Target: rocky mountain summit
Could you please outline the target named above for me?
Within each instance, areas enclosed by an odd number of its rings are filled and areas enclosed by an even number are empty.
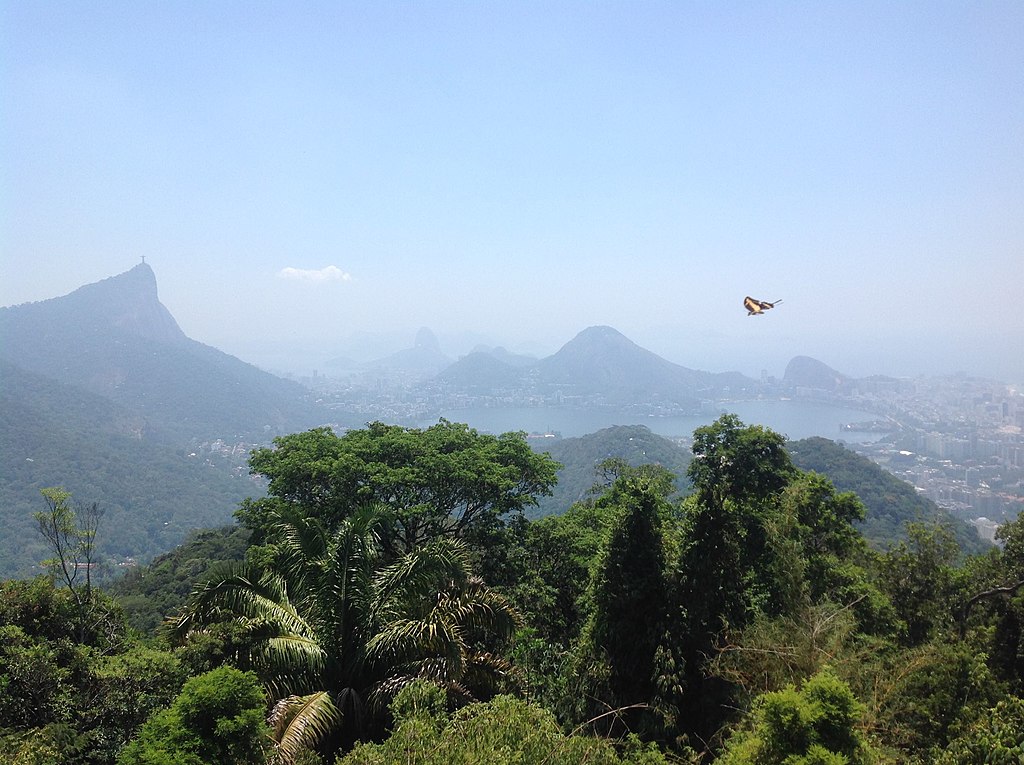
[[[236,358],[187,337],[159,299],[155,274],[144,262],[122,274],[80,288],[65,296],[0,309],[0,357],[14,366],[109,399],[146,421],[147,430],[175,440],[196,437],[262,437],[318,424],[322,419],[300,385],[269,374]]]

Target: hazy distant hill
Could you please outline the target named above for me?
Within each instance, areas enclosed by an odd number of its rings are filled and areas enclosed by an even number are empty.
[[[805,356],[795,356],[787,365],[782,382],[783,386],[794,394],[804,394],[808,393],[812,396],[823,393],[829,396],[845,397],[857,394],[908,394],[914,391],[914,381],[882,375],[876,375],[860,378],[852,377],[836,370],[819,360]]]
[[[788,363],[784,373],[783,384],[792,388],[800,387],[834,392],[840,392],[850,384],[850,378],[826,365],[822,362],[807,356],[796,356]]]
[[[0,309],[0,356],[18,367],[100,395],[118,403],[143,418],[150,434],[162,434],[176,440],[196,436],[234,438],[241,436],[262,438],[319,424],[322,417],[306,398],[306,391],[296,383],[278,378],[217,350],[187,338],[158,298],[155,275],[150,267],[142,263],[127,272],[81,288],[63,297]]]
[[[452,359],[444,354],[436,337],[429,328],[423,327],[418,332],[413,347],[401,350],[383,358],[367,363],[364,367],[371,370],[394,373],[416,379],[426,378],[436,374],[452,363]]]
[[[486,354],[508,365],[519,368],[530,367],[538,361],[536,357],[511,352],[502,346],[492,347],[481,345],[473,349],[472,353],[481,353]]]
[[[51,486],[63,486],[79,501],[98,503],[105,513],[97,544],[102,555],[120,559],[129,556],[144,560],[179,543],[191,528],[227,523],[241,498],[263,492],[242,470],[233,474],[225,467],[212,467],[203,456],[144,436],[145,420],[123,407],[96,394],[30,373],[0,360],[0,529],[0,578],[38,574],[37,564],[49,555],[39,540],[32,514],[45,508],[39,489]]]
[[[434,379],[446,386],[475,395],[500,395],[501,391],[519,388],[526,382],[526,372],[520,367],[515,367],[486,352],[473,352],[461,358],[438,374]]]
[[[330,359],[324,362],[323,366],[326,370],[335,371],[350,371],[357,370],[360,366],[359,362],[347,356],[338,356]]]
[[[487,388],[513,389],[528,384],[531,390],[549,396],[556,395],[567,401],[584,397],[589,402],[617,406],[638,405],[663,405],[695,407],[699,401],[727,392],[735,393],[753,386],[754,381],[738,373],[713,373],[694,370],[672,363],[636,344],[611,327],[595,326],[582,331],[553,355],[527,365],[507,363],[497,356],[489,358],[479,352],[471,354],[442,372],[436,380],[471,394]]]
[[[541,360],[536,366],[540,383],[566,387],[567,392],[586,395],[601,394],[611,403],[649,402],[657,400],[679,403],[687,403],[717,394],[728,388],[739,390],[754,382],[738,373],[717,374],[689,369],[668,361],[636,344],[611,327],[595,326],[584,330],[553,355]]]

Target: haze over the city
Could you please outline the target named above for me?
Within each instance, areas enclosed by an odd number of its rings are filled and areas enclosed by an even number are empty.
[[[189,336],[267,368],[307,373],[335,355],[369,359],[411,344],[419,327],[428,325],[453,357],[481,343],[547,355],[588,325],[609,324],[650,350],[686,367],[781,375],[790,357],[807,354],[852,375],[964,372],[1024,382],[1024,322],[1017,307],[1024,280],[1024,3],[983,1],[880,3],[185,3],[5,3],[0,9],[0,189],[0,306],[46,299],[127,270],[145,258],[157,275],[161,299]],[[783,302],[764,316],[747,317],[743,296]]]

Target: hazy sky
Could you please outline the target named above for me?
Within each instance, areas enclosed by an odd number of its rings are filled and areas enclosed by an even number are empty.
[[[129,269],[144,255],[157,274],[161,299],[190,336],[264,366],[310,370],[334,355],[375,356],[410,345],[419,326],[432,327],[452,357],[481,341],[543,356],[593,324],[610,324],[641,345],[687,367],[781,375],[789,358],[804,353],[854,375],[956,371],[1024,382],[1024,2],[557,2],[32,2],[1,0],[0,16],[0,306],[45,299]],[[745,294],[784,303],[764,317],[748,317],[740,304]]]

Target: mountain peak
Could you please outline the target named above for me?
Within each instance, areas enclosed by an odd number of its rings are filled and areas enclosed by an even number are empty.
[[[102,281],[122,280],[127,281],[132,281],[137,284],[142,285],[151,286],[155,293],[156,287],[156,276],[151,266],[143,261],[121,274],[110,277]]]
[[[846,376],[818,360],[807,356],[795,356],[787,365],[783,379],[784,383],[790,386],[795,386],[835,391],[843,387],[849,381]]]
[[[111,399],[162,432],[183,438],[261,435],[316,423],[321,418],[304,399],[304,392],[297,383],[282,380],[187,337],[158,298],[156,277],[151,267],[142,262],[124,273],[86,285],[62,297],[0,309],[0,357],[22,369]]]
[[[368,368],[389,371],[421,378],[434,375],[452,363],[450,359],[444,354],[434,333],[426,326],[418,331],[413,347],[404,349],[368,364]]]
[[[629,358],[639,355],[655,357],[653,353],[645,350],[613,327],[602,325],[587,327],[580,332],[557,352],[554,356],[568,356],[577,357],[581,355],[589,357],[599,356],[608,358],[609,363],[624,361],[623,354]]]
[[[4,340],[0,353],[17,365],[38,373],[50,374],[59,369],[75,367],[70,360],[76,358],[111,358],[128,344],[148,346],[154,344],[181,346],[190,342],[168,310],[158,300],[155,274],[149,265],[141,263],[124,273],[83,286],[64,296],[0,309],[0,335]]]
[[[604,325],[596,325],[587,328],[579,332],[571,342],[580,341],[625,341],[633,344],[627,337],[617,330],[610,326]]]
[[[149,296],[155,298],[157,294],[157,283],[155,273],[150,265],[144,262],[138,264],[124,272],[84,285],[73,291],[70,295],[85,292],[110,291],[135,291],[145,293]]]
[[[414,345],[413,347],[427,349],[441,353],[440,345],[438,340],[434,333],[427,327],[421,327],[417,333]]]
[[[152,268],[143,262],[123,273],[82,287],[63,297],[46,302],[52,304],[65,303],[67,309],[80,313],[80,318],[95,326],[111,329],[141,338],[163,342],[180,343],[187,339],[170,312],[159,301],[156,276]]]

